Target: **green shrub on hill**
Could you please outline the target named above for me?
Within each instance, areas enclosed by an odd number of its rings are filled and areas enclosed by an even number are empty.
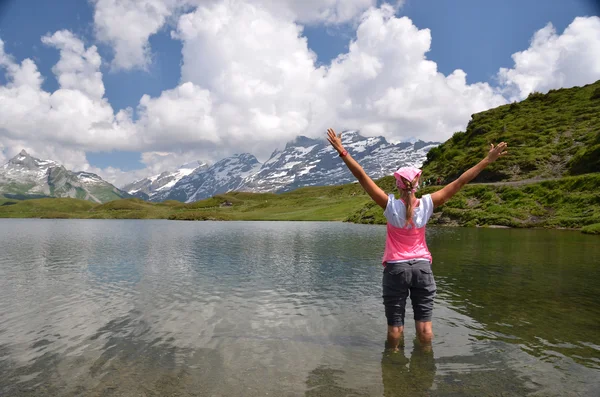
[[[589,234],[600,235],[600,223],[595,223],[597,224],[588,225],[582,228],[582,232],[586,234]]]

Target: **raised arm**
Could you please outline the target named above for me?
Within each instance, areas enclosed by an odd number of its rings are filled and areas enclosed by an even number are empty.
[[[431,195],[432,200],[435,207],[441,206],[460,190],[463,186],[472,180],[484,169],[490,164],[497,160],[498,158],[507,154],[508,152],[504,150],[507,148],[507,144],[503,142],[495,146],[492,143],[488,155],[476,165],[462,174],[459,178],[449,184],[440,190]]]
[[[388,197],[386,193],[374,183],[372,179],[366,174],[364,170],[350,155],[343,147],[341,140],[341,133],[337,135],[333,129],[328,129],[328,135],[327,139],[337,152],[338,152],[348,168],[356,178],[363,188],[376,203],[385,210],[387,205]]]

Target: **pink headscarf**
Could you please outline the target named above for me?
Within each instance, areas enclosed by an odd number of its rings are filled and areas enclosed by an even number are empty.
[[[403,182],[402,177],[409,181],[413,181],[417,177],[421,175],[422,171],[415,167],[403,167],[394,172],[394,176],[396,179],[396,183],[398,188],[403,190],[407,190],[407,188]],[[409,191],[412,193],[416,192],[418,186],[413,186],[413,189]]]

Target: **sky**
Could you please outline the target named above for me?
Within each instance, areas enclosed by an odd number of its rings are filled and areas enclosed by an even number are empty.
[[[481,1],[401,0],[114,0],[63,0],[59,2],[0,0],[0,164],[25,149],[38,158],[58,160],[70,169],[94,172],[118,186],[196,160],[211,162],[236,153],[251,152],[261,161],[298,135],[323,137],[327,128],[360,130],[366,136],[382,135],[393,142],[414,139],[443,141],[465,128],[472,114],[527,97],[530,92],[588,84],[600,79],[600,3],[593,0],[545,0],[542,8],[538,0]]]

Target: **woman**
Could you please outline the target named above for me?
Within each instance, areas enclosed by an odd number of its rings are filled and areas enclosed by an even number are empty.
[[[492,144],[487,156],[476,165],[464,173],[459,178],[433,194],[424,195],[420,200],[414,196],[418,187],[421,170],[413,167],[403,167],[394,173],[400,197],[396,199],[393,194],[388,195],[372,181],[362,168],[349,154],[344,148],[341,141],[341,134],[337,135],[333,129],[328,129],[328,140],[364,189],[377,204],[384,209],[384,214],[387,220],[387,233],[383,264],[383,298],[388,326],[387,337],[388,347],[397,351],[404,328],[405,303],[410,291],[417,336],[423,345],[430,344],[433,337],[431,318],[436,287],[431,268],[432,259],[425,240],[425,226],[435,208],[444,204],[466,184],[477,176],[485,167],[506,154],[507,144],[503,142],[496,146]]]

